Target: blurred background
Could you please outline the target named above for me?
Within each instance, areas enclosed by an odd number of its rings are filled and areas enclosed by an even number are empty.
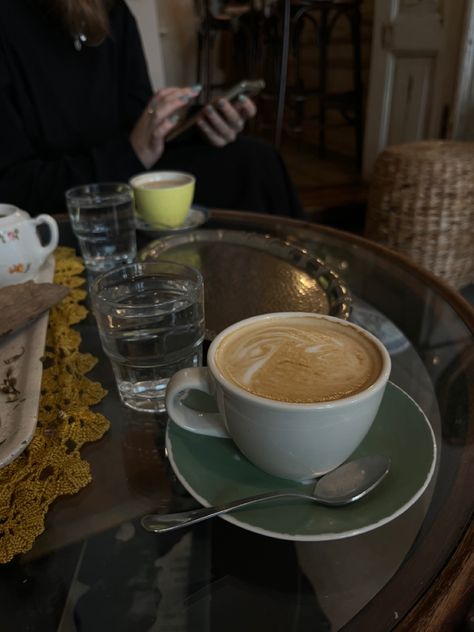
[[[259,116],[251,131],[278,145],[299,191],[308,219],[359,232],[363,230],[368,188],[376,156],[388,145],[424,139],[474,140],[474,0],[244,0],[229,2],[213,0],[126,0],[138,20],[154,85],[191,85],[201,81],[214,96],[238,79],[264,76],[268,90],[258,98]],[[285,43],[285,10],[289,10],[287,27],[288,59],[286,64],[287,86],[282,97],[278,92],[281,85],[282,54]],[[275,139],[279,97],[284,99],[280,139]],[[206,62],[206,44],[209,48],[209,58]]]

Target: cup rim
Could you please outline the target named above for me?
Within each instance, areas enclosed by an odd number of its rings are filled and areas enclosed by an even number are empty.
[[[13,204],[7,203],[0,203],[0,219],[3,219],[12,215],[16,213],[23,214],[24,217],[26,215],[30,216],[27,212]]]
[[[236,396],[244,398],[249,401],[284,411],[329,409],[343,407],[366,400],[386,385],[389,379],[391,368],[391,359],[388,351],[382,342],[370,332],[357,324],[329,315],[310,312],[274,312],[250,317],[237,322],[221,331],[214,339],[209,348],[207,356],[207,365],[214,379],[224,388]],[[230,333],[248,324],[262,320],[284,319],[291,317],[310,317],[320,319],[324,319],[338,323],[344,326],[352,327],[372,341],[380,351],[382,359],[382,366],[379,376],[371,385],[362,391],[353,395],[330,401],[305,403],[299,402],[285,402],[271,399],[251,393],[229,381],[221,372],[215,363],[215,355],[222,339]]]
[[[80,201],[86,199],[89,201],[93,188],[98,189],[101,187],[109,187],[123,190],[119,191],[115,191],[115,194],[126,194],[132,197],[132,189],[128,183],[119,181],[105,181],[103,182],[92,182],[74,186],[66,190],[64,195],[65,195],[66,202],[75,201]],[[99,194],[105,199],[114,192],[110,190],[108,194]],[[86,193],[89,188],[90,192]]]
[[[104,299],[99,296],[98,291],[98,284],[107,277],[111,276],[127,268],[155,266],[161,264],[170,264],[184,270],[191,271],[194,275],[198,284],[193,291],[199,291],[203,286],[204,282],[202,274],[197,268],[171,260],[160,259],[159,261],[151,262],[142,262],[138,261],[123,265],[104,272],[95,278],[92,284],[90,292],[93,300],[96,304],[105,304],[110,307],[124,309],[123,303]],[[156,309],[155,305],[144,305],[143,303],[135,305],[126,305],[127,309],[131,312],[135,310]],[[176,302],[176,298],[168,301],[159,303],[160,309],[172,304]]]
[[[186,178],[186,182],[182,182],[175,186],[171,185],[166,187],[165,190],[171,190],[183,187],[195,183],[196,179],[194,175],[188,172],[174,171],[173,170],[163,171],[156,170],[154,171],[142,172],[134,175],[128,181],[130,186],[135,189],[148,190],[147,188],[142,186],[137,180],[151,182],[158,181],[165,178],[173,179],[174,178]]]
[[[4,222],[7,220],[11,220],[15,223],[25,222],[26,221],[36,219],[30,216],[28,212],[24,211],[21,209],[17,209],[8,214],[2,214],[0,210],[0,222]]]

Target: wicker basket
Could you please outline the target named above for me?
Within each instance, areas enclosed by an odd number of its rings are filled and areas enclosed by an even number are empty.
[[[457,287],[474,281],[474,143],[443,141],[423,141],[389,147],[377,157],[369,193],[366,227],[366,236],[410,257],[417,263]]]

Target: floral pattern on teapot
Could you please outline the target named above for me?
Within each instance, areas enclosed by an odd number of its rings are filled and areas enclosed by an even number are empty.
[[[9,231],[7,231],[5,235],[5,233],[0,231],[0,242],[5,244],[9,241],[15,240],[19,240],[19,231],[17,227],[16,229]]]
[[[26,264],[26,265],[22,263],[19,263],[14,265],[10,266],[9,271],[10,274],[19,273],[27,273],[31,267],[30,263]]]

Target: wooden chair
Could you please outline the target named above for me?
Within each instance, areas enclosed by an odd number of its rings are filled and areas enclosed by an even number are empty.
[[[258,31],[259,12],[255,6],[254,0],[228,2],[216,0],[195,0],[195,10],[197,21],[197,82],[203,85],[202,97],[206,103],[209,99],[213,90],[229,83],[215,83],[214,78],[212,54],[219,35],[229,33],[233,40],[233,60],[241,69],[236,79],[255,78],[256,59],[258,44]]]
[[[277,55],[280,61],[280,75],[277,85],[277,99],[278,103],[274,138],[276,147],[280,145],[283,128],[285,108],[289,100],[296,105],[297,124],[301,129],[305,114],[305,102],[312,97],[317,100],[319,129],[318,137],[320,153],[323,157],[326,151],[327,113],[329,109],[337,109],[344,117],[347,123],[355,127],[357,164],[361,166],[363,138],[363,93],[361,71],[361,29],[360,0],[281,0],[273,5],[280,15],[280,31]],[[340,20],[346,20],[349,24],[352,53],[351,59],[352,71],[352,89],[339,93],[331,93],[328,88],[328,74],[330,70],[328,55],[334,28]],[[301,70],[301,50],[303,25],[311,26],[314,32],[315,51],[317,55],[315,88],[306,87]],[[288,65],[290,52],[295,62],[295,80],[293,86],[288,86]]]

